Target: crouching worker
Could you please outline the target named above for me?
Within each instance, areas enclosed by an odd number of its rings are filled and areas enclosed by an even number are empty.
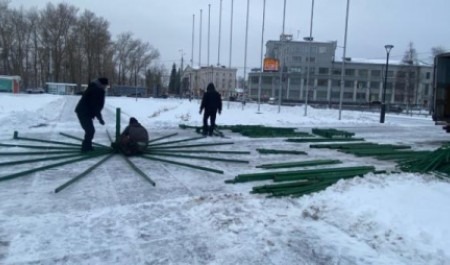
[[[124,130],[120,136],[119,143],[119,147],[123,154],[129,156],[133,155],[142,154],[146,149],[148,145],[149,136],[147,130],[133,117],[129,119],[129,124]]]

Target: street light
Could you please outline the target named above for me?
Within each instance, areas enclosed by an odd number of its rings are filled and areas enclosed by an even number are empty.
[[[385,70],[384,83],[383,90],[382,101],[380,117],[380,123],[384,123],[385,119],[386,104],[385,103],[386,94],[387,80],[388,69],[389,61],[389,55],[391,50],[394,46],[389,44],[387,45],[385,45],[386,52],[387,54]]]

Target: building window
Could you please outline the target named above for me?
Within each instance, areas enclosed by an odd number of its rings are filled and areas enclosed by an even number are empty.
[[[332,87],[340,87],[341,85],[341,80],[332,80]]]
[[[347,80],[344,82],[344,86],[347,88],[353,88],[354,86],[354,81],[352,80]]]
[[[431,78],[431,73],[430,72],[426,72],[426,79],[430,80],[429,79]]]
[[[290,80],[290,84],[293,85],[300,85],[301,83],[301,79],[299,78],[291,78]]]
[[[322,54],[327,52],[327,47],[323,46],[321,47],[319,47],[319,53]]]
[[[293,62],[301,62],[302,61],[302,57],[300,56],[293,56],[292,58]]]
[[[341,69],[333,69],[332,74],[335,75],[340,76],[341,74]]]
[[[320,86],[324,87],[328,86],[328,80],[326,79],[318,79],[318,86]]]
[[[353,92],[344,92],[343,94],[343,98],[346,99],[353,99]]]
[[[363,81],[358,81],[357,84],[357,88],[362,89],[368,88],[367,87],[367,82]]]
[[[371,76],[374,77],[381,77],[381,71],[379,70],[372,70],[371,72]]]
[[[329,72],[329,68],[327,68],[319,67],[319,74],[328,74]]]
[[[370,84],[370,88],[377,89],[380,87],[380,82],[375,81],[371,81]]]
[[[345,69],[345,75],[348,76],[354,76],[355,74],[355,69]]]
[[[358,70],[359,76],[362,77],[367,77],[368,75],[368,70],[363,69],[359,69],[361,70]]]
[[[259,77],[255,76],[252,76],[251,79],[251,83],[254,84],[259,84]]]
[[[394,75],[394,71],[388,71],[387,76],[389,77],[393,77]]]
[[[315,57],[308,57],[310,58],[306,57],[306,61],[309,62],[307,61],[314,63],[315,61]]]
[[[262,77],[262,83],[266,85],[269,84],[273,83],[272,82],[272,78],[270,77]]]
[[[429,92],[429,84],[426,84],[424,90],[425,97],[426,96],[428,96]]]

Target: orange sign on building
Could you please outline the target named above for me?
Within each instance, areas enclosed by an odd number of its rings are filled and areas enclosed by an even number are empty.
[[[279,61],[277,59],[273,58],[265,58],[264,61],[263,71],[266,72],[275,72],[279,71]]]

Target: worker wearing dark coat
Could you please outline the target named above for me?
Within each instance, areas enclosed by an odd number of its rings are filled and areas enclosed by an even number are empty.
[[[146,149],[148,145],[149,136],[147,130],[132,116],[129,121],[129,125],[125,128],[120,137],[119,143],[120,149],[125,155],[134,155],[143,153]]]
[[[81,126],[85,132],[84,138],[82,143],[81,152],[93,151],[92,142],[95,132],[93,121],[94,118],[97,118],[101,125],[105,125],[101,112],[104,106],[105,98],[105,90],[109,84],[107,78],[99,78],[91,82],[90,82],[87,88],[83,93],[75,109],[78,118]]]
[[[217,113],[221,114],[222,108],[222,102],[221,95],[216,91],[213,83],[209,83],[207,87],[206,93],[204,93],[201,104],[199,113],[201,114],[204,109],[203,124],[203,135],[207,135],[212,136],[215,126],[216,115]],[[208,128],[208,119],[210,119],[210,125]]]

